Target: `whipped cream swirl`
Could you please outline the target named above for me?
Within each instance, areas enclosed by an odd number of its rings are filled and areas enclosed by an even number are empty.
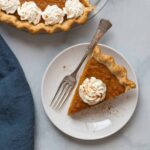
[[[67,16],[68,19],[73,18],[77,18],[81,16],[84,12],[84,5],[78,0],[67,0],[65,4],[64,11]]]
[[[62,9],[60,8],[56,5],[51,5],[53,6],[48,5],[45,10],[44,10],[42,14],[42,18],[45,20],[45,24],[48,25],[60,24],[64,21],[64,17],[65,15]]]
[[[22,21],[23,20],[28,20],[29,24],[30,23],[36,24],[35,25],[39,23],[41,19],[41,15],[42,13],[41,9],[37,7],[37,5],[33,2],[26,2],[21,5],[23,6],[18,7],[18,13]]]
[[[0,10],[4,10],[7,14],[14,14],[16,11],[19,5],[20,5],[20,1],[18,0],[0,0]]]
[[[89,79],[90,78],[86,78],[83,82],[81,86],[80,84],[79,90],[79,94],[82,100],[89,105],[94,105],[104,100],[106,95],[106,91],[107,89],[105,84],[100,80],[95,78],[96,77],[92,77]]]

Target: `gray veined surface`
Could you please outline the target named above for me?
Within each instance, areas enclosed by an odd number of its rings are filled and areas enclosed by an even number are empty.
[[[46,34],[42,35],[32,35],[29,33],[20,31],[7,25],[0,24],[0,33],[5,39],[17,57],[21,64],[31,88],[34,99],[36,116],[35,137],[35,150],[71,150],[108,150],[112,149],[119,150],[150,150],[150,135],[148,131],[150,124],[150,103],[149,99],[150,95],[150,70],[149,66],[150,50],[150,41],[149,37],[150,33],[150,11],[150,0],[109,0],[105,8],[95,17],[85,25],[75,30],[65,33],[60,33],[50,36]],[[129,123],[120,131],[114,135],[105,139],[91,142],[79,141],[66,136],[55,128],[45,115],[41,102],[40,88],[41,84],[41,79],[46,67],[55,56],[64,49],[72,45],[90,41],[92,35],[101,17],[109,19],[112,21],[113,25],[112,29],[107,34],[101,42],[101,43],[106,44],[116,49],[124,55],[134,68],[138,77],[140,90],[138,107]]]

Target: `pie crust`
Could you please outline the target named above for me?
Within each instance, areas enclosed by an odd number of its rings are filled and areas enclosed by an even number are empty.
[[[16,27],[16,28],[26,30],[31,32],[32,33],[41,33],[45,32],[51,34],[58,31],[67,31],[71,28],[73,24],[84,24],[88,19],[88,14],[93,10],[93,6],[90,4],[88,0],[82,0],[82,3],[86,6],[84,10],[84,14],[78,18],[77,19],[73,18],[74,19],[69,19],[65,20],[62,24],[57,24],[52,26],[48,25],[45,25],[44,22],[42,22],[36,25],[34,25],[26,21],[22,21],[15,15],[11,15],[7,14],[4,12],[0,10],[0,22],[2,22],[10,24]]]
[[[94,106],[93,105],[91,106],[83,102],[79,95],[79,88],[80,86],[86,78],[94,77],[101,80],[105,83],[107,88],[105,100],[113,100],[115,97],[120,95],[136,87],[135,83],[127,78],[127,70],[122,66],[118,65],[113,57],[106,54],[103,54],[99,46],[96,46],[94,49],[92,54],[86,64],[77,86],[76,90],[68,110],[68,114],[71,115],[72,115],[86,108]]]
[[[127,75],[127,71],[125,67],[121,66],[116,63],[114,58],[113,57],[102,53],[102,51],[101,51],[99,46],[96,46],[93,52],[92,57],[94,57],[98,62],[103,64],[116,76],[120,83],[121,84],[125,87],[125,92],[129,91],[131,89],[136,87],[135,83],[132,81],[128,79]]]

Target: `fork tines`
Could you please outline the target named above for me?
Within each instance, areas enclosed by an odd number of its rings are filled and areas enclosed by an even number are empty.
[[[51,106],[56,109],[60,109],[61,107],[67,99],[70,94],[71,90],[72,90],[72,86],[71,85],[68,81],[64,80],[63,80],[58,88],[58,89],[55,95],[50,104],[50,106]]]

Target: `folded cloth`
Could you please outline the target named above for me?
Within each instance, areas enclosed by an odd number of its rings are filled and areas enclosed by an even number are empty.
[[[10,49],[1,36],[0,37],[0,150],[33,150],[34,148],[34,109],[33,100],[29,86],[26,80],[25,76],[19,63],[14,55]]]

